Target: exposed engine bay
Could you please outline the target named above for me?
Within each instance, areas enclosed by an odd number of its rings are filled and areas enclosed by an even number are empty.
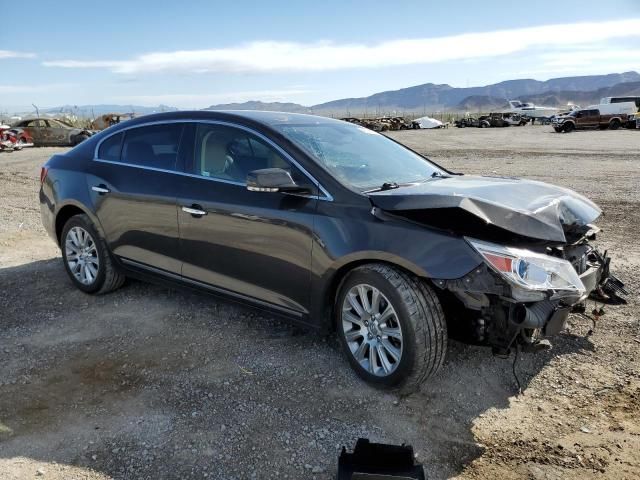
[[[455,280],[436,280],[434,285],[453,294],[448,306],[455,316],[460,315],[460,307],[467,311],[463,314],[474,326],[473,341],[493,346],[494,353],[507,355],[514,346],[521,346],[526,350],[532,351],[549,348],[550,344],[547,339],[559,333],[564,329],[570,312],[583,313],[587,312],[587,300],[592,299],[596,307],[591,313],[598,319],[605,311],[596,304],[625,302],[620,296],[627,294],[622,283],[610,271],[610,257],[590,244],[588,240],[595,240],[595,227],[589,229],[590,235],[571,245],[539,248],[541,256],[555,257],[571,267],[574,272],[550,273],[548,269],[543,275],[573,277],[572,284],[549,285],[549,289],[525,289],[505,278],[503,273],[516,269],[523,272],[522,259],[512,260],[512,265],[507,265],[509,257],[494,255],[490,248],[483,254],[489,261],[462,278]]]

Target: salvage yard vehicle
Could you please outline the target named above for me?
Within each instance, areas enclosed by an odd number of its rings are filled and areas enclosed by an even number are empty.
[[[308,115],[253,111],[196,111],[161,113],[124,122],[94,136],[67,152],[54,155],[41,169],[40,211],[45,229],[62,250],[63,264],[73,284],[84,293],[103,294],[120,287],[128,276],[185,286],[266,309],[323,332],[336,331],[348,361],[360,376],[374,385],[412,391],[439,369],[445,358],[448,330],[469,329],[477,341],[503,354],[520,347],[535,350],[563,329],[571,309],[581,309],[590,293],[613,296],[624,288],[610,273],[610,258],[590,243],[598,230],[592,223],[602,212],[592,201],[570,190],[535,181],[493,176],[469,176],[451,172],[387,137],[347,122]]]
[[[94,119],[90,124],[90,128],[97,131],[102,130],[126,120],[134,118],[134,113],[107,113],[109,114],[104,114]]]
[[[424,116],[413,120],[412,124],[412,128],[417,129],[432,129],[445,128],[445,124],[441,121],[428,116]]]
[[[640,110],[638,113],[632,114],[628,116],[626,127],[632,129],[640,129]]]
[[[24,149],[22,148],[33,146],[33,142],[29,134],[22,129],[18,128],[14,128],[4,125],[0,125],[0,151],[18,151]]]
[[[454,125],[459,128],[474,127],[480,127],[480,120],[476,118],[472,117],[467,117],[459,120],[454,121]],[[487,122],[485,122],[485,127],[489,127],[491,125]]]
[[[589,108],[587,109],[575,110],[566,115],[561,115],[557,116],[552,119],[552,126],[557,133],[564,132],[568,133],[574,130],[589,129],[607,129],[616,130],[627,122],[627,114],[602,114],[600,110],[596,108]]]
[[[66,123],[61,120],[49,118],[31,118],[22,120],[12,126],[15,128],[20,128],[29,134],[35,146],[75,146],[96,133],[92,130],[74,127]]]

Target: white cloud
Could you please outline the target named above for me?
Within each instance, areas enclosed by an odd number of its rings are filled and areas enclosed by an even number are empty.
[[[0,50],[0,59],[17,58],[33,58],[37,56],[34,53],[22,52],[6,50]]]
[[[67,83],[57,83],[55,84],[50,84],[30,85],[22,84],[16,85],[12,84],[4,85],[0,84],[0,94],[32,93],[37,92],[47,92],[53,90],[58,90],[77,86],[75,84]]]
[[[284,71],[321,71],[360,68],[369,68],[432,63],[447,61],[487,58],[522,52],[532,48],[564,48],[608,40],[621,37],[627,39],[633,35],[640,36],[640,18],[624,20],[551,25],[440,37],[391,40],[373,45],[351,44],[338,44],[330,42],[304,43],[265,41],[258,41],[227,48],[146,53],[129,60],[63,60],[42,62],[44,66],[68,68],[102,68],[125,74],[173,71],[186,72],[261,72]]]
[[[138,95],[116,96],[112,100],[119,103],[132,104],[144,106],[156,106],[162,104],[167,105],[178,106],[184,108],[202,108],[213,104],[241,102],[258,99],[269,102],[286,101],[291,101],[291,97],[307,94],[310,90],[294,89],[287,89],[285,90],[272,90],[250,91],[233,92],[209,94],[170,94],[148,95]]]

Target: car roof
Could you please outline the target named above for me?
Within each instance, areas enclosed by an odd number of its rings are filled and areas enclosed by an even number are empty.
[[[240,121],[244,120],[253,123],[257,123],[269,127],[285,124],[307,125],[330,124],[344,124],[344,121],[313,115],[294,113],[266,111],[242,110],[199,110],[193,111],[185,110],[181,111],[165,112],[141,116],[127,122],[128,125],[174,120],[203,120],[212,119],[219,120]]]

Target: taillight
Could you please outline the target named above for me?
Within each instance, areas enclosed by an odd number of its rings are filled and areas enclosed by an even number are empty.
[[[48,167],[46,166],[42,166],[41,168],[40,177],[40,181],[41,185],[43,184],[46,178],[48,171]]]

